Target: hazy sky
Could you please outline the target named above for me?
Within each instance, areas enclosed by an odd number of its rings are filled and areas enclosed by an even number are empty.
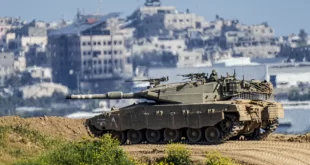
[[[231,19],[235,18],[239,19],[242,23],[249,24],[257,24],[266,21],[275,29],[276,35],[287,35],[293,33],[298,33],[299,29],[303,28],[310,34],[310,0],[162,0],[163,4],[176,6],[179,11],[184,11],[188,8],[199,15],[204,16],[208,20],[214,20],[216,14],[222,17]],[[144,0],[103,0],[102,5],[99,4],[99,0],[0,0],[0,16],[21,16],[21,18],[29,21],[33,19],[40,20],[51,21],[60,20],[62,13],[67,21],[68,20],[73,19],[76,13],[77,8],[83,9],[87,13],[92,13],[96,12],[99,6],[101,6],[101,11],[106,12],[124,12],[123,17],[129,14],[140,5],[143,5]]]

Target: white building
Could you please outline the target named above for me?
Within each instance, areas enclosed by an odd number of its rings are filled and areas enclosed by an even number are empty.
[[[270,77],[269,81],[273,82],[274,86],[277,88],[286,88],[294,86],[297,86],[299,82],[308,83],[310,82],[310,63],[289,63],[287,64],[277,64],[269,65],[268,70],[268,77]]]

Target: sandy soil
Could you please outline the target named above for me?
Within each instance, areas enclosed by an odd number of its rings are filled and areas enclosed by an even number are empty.
[[[190,151],[192,155],[192,159],[196,161],[204,161],[206,153],[212,151],[219,151],[224,155],[232,158],[238,162],[242,162],[242,164],[267,165],[267,164],[274,165],[279,165],[277,164],[286,165],[305,165],[310,164],[310,143],[285,142],[273,141],[231,141],[221,145],[204,146],[200,145],[191,145],[187,146]],[[158,158],[164,156],[164,145],[132,145],[130,146],[123,146],[124,150],[129,152],[131,156],[143,158],[147,157],[153,159]]]
[[[210,146],[204,145],[189,145],[187,146],[191,152],[194,160],[200,161],[205,159],[206,152],[214,151],[218,151],[238,161],[247,164],[264,165],[271,164],[294,165],[310,164],[310,134],[304,135],[287,135],[273,134],[264,141],[230,141],[220,145],[214,145]],[[49,136],[65,138],[69,140],[78,140],[88,136],[87,132],[83,124],[84,120],[71,119],[55,117],[51,117],[31,118],[25,119],[17,117],[0,117],[0,125],[24,125],[28,126],[32,129],[40,131],[41,133]],[[121,147],[126,151],[128,151],[131,156],[142,158],[153,159],[164,156],[165,145],[129,145]]]
[[[64,138],[68,140],[76,140],[81,139],[88,136],[87,130],[85,128],[83,124],[84,120],[72,119],[56,117],[50,117],[30,118],[26,118],[26,119],[18,117],[12,116],[8,116],[10,117],[0,117],[0,126],[3,125],[20,125],[29,127],[31,129],[36,130],[45,135],[50,136]]]

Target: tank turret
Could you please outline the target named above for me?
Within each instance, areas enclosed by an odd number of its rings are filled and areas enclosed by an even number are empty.
[[[111,92],[104,94],[80,95],[75,95],[67,96],[67,99],[146,99],[154,101],[158,103],[201,103],[225,100],[237,99],[238,98],[244,99],[259,100],[267,100],[272,99],[273,91],[272,87],[269,83],[265,81],[251,80],[240,80],[236,79],[234,72],[234,76],[227,75],[226,77],[222,77],[218,78],[217,74],[214,70],[210,76],[204,73],[193,73],[180,75],[190,80],[186,82],[174,83],[160,84],[161,82],[165,82],[169,80],[169,77],[155,78],[151,79],[139,80],[133,80],[136,81],[140,81],[149,82],[151,86],[144,90],[134,93]],[[132,80],[127,80],[124,82],[132,82]]]

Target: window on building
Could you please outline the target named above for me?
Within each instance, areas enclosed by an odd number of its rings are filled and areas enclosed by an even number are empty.
[[[117,45],[117,41],[114,41],[114,45]]]
[[[102,62],[101,60],[100,60],[98,60],[98,64],[100,64],[101,66]]]
[[[101,55],[101,51],[93,51],[93,57],[97,57]]]
[[[108,73],[112,73],[112,68],[109,68],[108,71]]]
[[[102,74],[102,70],[103,72],[102,68],[99,68],[99,74]]]
[[[178,48],[179,49],[181,49],[183,47],[179,45]]]
[[[107,55],[107,51],[104,51],[104,55]]]
[[[94,70],[94,74],[97,74],[97,70],[95,68]]]
[[[97,62],[96,59],[95,61],[94,59],[93,64],[95,64],[96,66]]]
[[[108,41],[108,45],[111,45],[113,43],[110,41]]]
[[[201,58],[198,56],[196,56],[196,60],[199,60]]]
[[[105,67],[104,69],[104,73],[107,73],[107,69]]]
[[[86,53],[84,50],[83,55],[87,55],[87,51]]]
[[[108,63],[111,64],[112,62],[111,58],[110,60],[109,58]]]
[[[104,64],[107,64],[107,60],[104,60]]]
[[[131,58],[129,57],[127,57],[127,63],[131,63]]]
[[[88,42],[88,45],[91,45],[91,42]]]
[[[91,55],[91,51],[88,51],[88,55]]]
[[[86,42],[83,42],[83,46],[87,45],[86,44]]]
[[[186,60],[189,60],[189,57],[187,56],[183,58]]]
[[[111,55],[112,53],[112,51],[109,51],[108,54]]]
[[[92,61],[90,59],[88,62],[88,65],[91,65],[92,63]]]
[[[116,58],[114,61],[115,65],[119,64],[118,63],[118,60]]]
[[[98,43],[94,42],[93,41],[93,45],[96,45]]]
[[[88,63],[85,61],[83,61],[83,64],[86,65]]]
[[[106,41],[103,41],[103,45],[106,45]]]
[[[195,23],[196,25],[197,30],[198,29],[202,28],[201,22],[197,22]],[[213,26],[214,26],[214,25],[213,24]],[[211,25],[211,27],[212,27],[212,26]]]
[[[99,45],[101,45],[101,42],[99,41],[96,43]]]
[[[118,54],[117,50],[114,50],[114,55],[117,55]]]
[[[122,41],[119,41],[119,45],[122,45]]]
[[[121,51],[120,49],[119,54],[122,55],[123,53],[122,49]]]

